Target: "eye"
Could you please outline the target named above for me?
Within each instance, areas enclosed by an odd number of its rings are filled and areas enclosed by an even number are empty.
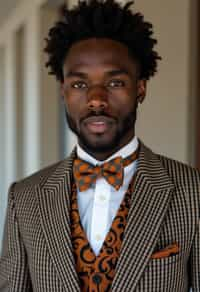
[[[86,82],[82,81],[76,81],[72,83],[71,86],[72,88],[79,89],[84,89],[88,87]]]
[[[108,84],[109,87],[114,88],[124,87],[125,86],[125,82],[123,80],[117,79],[113,79],[115,80],[111,80]]]

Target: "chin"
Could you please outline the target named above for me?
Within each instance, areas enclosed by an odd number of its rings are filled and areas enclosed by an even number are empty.
[[[83,138],[79,140],[81,145],[85,147],[84,148],[90,151],[91,152],[96,152],[100,153],[104,152],[111,151],[116,148],[117,148],[118,144],[118,140],[114,138],[115,139],[90,139],[83,137],[85,138]]]

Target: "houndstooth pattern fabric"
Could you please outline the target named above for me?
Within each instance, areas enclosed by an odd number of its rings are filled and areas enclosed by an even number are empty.
[[[191,286],[194,292],[200,292],[200,177],[199,172],[185,165],[153,153],[148,148],[141,144],[134,190],[131,200],[131,204],[120,255],[116,269],[116,273],[112,285],[112,291],[117,292],[125,291],[130,292],[188,292]],[[71,157],[12,185],[9,193],[7,214],[2,255],[0,261],[0,292],[62,292],[66,291],[73,292],[80,291],[73,255],[70,234],[70,201],[72,177],[72,169],[74,157],[74,152]],[[180,245],[180,252],[175,255],[159,259],[152,259],[150,255],[176,242]]]

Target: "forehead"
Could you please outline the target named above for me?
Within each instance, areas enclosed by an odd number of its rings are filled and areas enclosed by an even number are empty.
[[[97,66],[107,66],[119,68],[123,68],[124,67],[134,72],[136,67],[136,63],[131,56],[127,47],[121,43],[110,39],[98,39],[92,38],[87,40],[83,40],[76,43],[70,48],[68,53],[65,59],[64,65],[65,69],[69,68],[70,69],[78,69],[87,67],[91,68]]]

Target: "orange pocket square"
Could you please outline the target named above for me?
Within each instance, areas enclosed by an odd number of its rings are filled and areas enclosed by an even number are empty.
[[[159,259],[168,257],[174,254],[175,254],[179,253],[180,249],[179,245],[177,243],[173,243],[175,244],[170,245],[163,249],[159,251],[152,254],[151,259]]]

